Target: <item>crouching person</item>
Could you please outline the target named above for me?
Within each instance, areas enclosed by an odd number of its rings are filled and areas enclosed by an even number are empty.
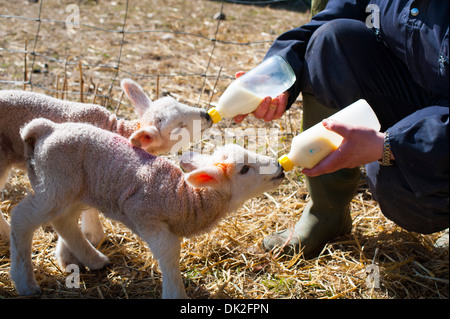
[[[331,0],[325,9],[313,17],[309,24],[283,33],[272,45],[266,56],[280,55],[288,62],[296,73],[297,81],[290,89],[270,102],[263,102],[253,115],[267,121],[278,117],[293,104],[299,94],[303,93],[303,130],[308,128],[362,97],[372,106],[381,124],[381,133],[328,120],[323,125],[344,137],[344,141],[338,149],[312,169],[304,169],[310,200],[294,228],[273,234],[263,240],[263,245],[268,251],[287,242],[285,253],[298,252],[301,248],[306,258],[316,256],[328,241],[350,232],[352,225],[349,208],[360,179],[359,166],[366,164],[369,185],[384,214],[406,230],[427,234],[443,230],[449,227],[449,29],[448,2],[422,1],[411,6],[399,1],[350,1],[337,1]],[[244,117],[238,116],[235,120],[240,121]]]

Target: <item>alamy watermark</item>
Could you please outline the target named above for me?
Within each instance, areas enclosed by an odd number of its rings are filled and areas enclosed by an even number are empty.
[[[66,13],[69,13],[65,21],[68,32],[76,28],[80,28],[80,10],[78,5],[74,4],[70,4],[66,6]],[[380,7],[376,4],[370,4],[366,6],[365,12],[369,14],[365,21],[367,28],[373,28],[380,29]]]
[[[228,128],[223,131],[214,128],[201,131],[201,125],[199,122],[198,125],[194,125],[194,133],[190,132],[186,129],[180,129],[174,130],[170,136],[171,141],[178,141],[172,146],[171,154],[179,154],[186,145],[193,141],[202,141],[194,144],[194,151],[203,154],[211,155],[215,148],[232,143],[236,143],[257,154],[271,157],[276,156],[280,149],[281,131],[277,128]],[[76,4],[68,4],[65,10],[67,14],[65,21],[66,29],[68,33],[73,33],[75,30],[80,28],[80,7]],[[380,9],[378,5],[374,4],[368,4],[365,10],[368,14],[365,23],[368,28],[373,28],[378,29],[380,26]],[[257,159],[261,160],[261,156],[252,158],[246,158],[245,161],[252,163],[256,163]],[[274,167],[267,167],[266,171],[259,171],[263,174],[272,174]]]
[[[180,128],[172,130],[170,137],[170,141],[176,141],[169,153],[182,156],[188,152],[192,152],[203,155],[211,155],[217,148],[230,144],[238,144],[250,152],[244,157],[235,159],[237,163],[258,164],[260,174],[274,174],[278,169],[277,165],[273,159],[281,149],[281,140],[282,134],[280,129],[276,128],[256,128],[252,127],[242,128],[228,128],[221,130],[215,128],[211,128],[201,131],[201,121],[193,120],[193,130],[192,134],[187,128]],[[197,141],[191,145],[189,150],[183,149],[193,141]]]
[[[368,4],[365,10],[366,13],[370,13],[367,18],[366,17],[365,23],[368,28],[372,28],[379,29],[380,27],[380,9],[378,5],[374,4]]]
[[[375,264],[371,264],[367,266],[366,266],[365,270],[367,275],[366,280],[366,284],[367,288],[371,289],[376,288],[376,289],[380,288],[380,273],[379,268],[380,267]]]
[[[376,257],[378,253],[378,248],[376,248],[372,262],[373,263],[367,266],[366,265],[365,271],[367,276],[366,279],[366,284],[367,288],[372,289],[376,288],[376,289],[380,288],[380,271],[379,266],[375,264]]]
[[[78,5],[74,4],[71,4],[66,7],[65,11],[70,14],[65,18],[66,29],[68,33],[73,32],[75,28],[80,28],[80,10]]]
[[[74,288],[80,288],[80,270],[78,265],[74,264],[69,264],[66,268],[66,272],[70,272],[70,273],[66,278],[66,287],[71,289]]]

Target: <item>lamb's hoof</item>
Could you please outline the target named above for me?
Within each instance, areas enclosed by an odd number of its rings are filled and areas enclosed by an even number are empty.
[[[190,299],[187,295],[185,289],[178,291],[169,291],[167,292],[163,290],[162,299]]]
[[[101,233],[95,232],[97,233],[89,232],[85,232],[84,235],[93,246],[96,247],[101,243],[102,243],[105,237],[105,235],[102,231]]]
[[[66,270],[69,266],[75,265],[79,267],[79,269],[82,269],[86,266],[81,262],[70,252],[66,253],[68,254],[60,255],[56,255],[57,262],[62,270]]]
[[[28,296],[32,297],[34,296],[38,297],[42,295],[42,292],[40,288],[38,287],[36,288],[34,288],[20,295],[24,296]]]
[[[23,287],[21,287],[20,283],[18,286],[16,283],[16,289],[19,295],[22,296],[29,296],[27,297],[39,296],[42,294],[41,290],[39,286],[35,281],[34,283],[27,285]]]
[[[83,263],[79,261],[66,245],[64,245],[62,241],[58,240],[58,243],[55,252],[55,256],[59,265],[60,265],[61,269],[64,270],[70,265],[77,265],[80,269],[84,267]]]
[[[109,258],[104,255],[100,253],[99,253],[95,260],[86,265],[90,270],[97,270],[102,269],[107,266],[110,262]]]

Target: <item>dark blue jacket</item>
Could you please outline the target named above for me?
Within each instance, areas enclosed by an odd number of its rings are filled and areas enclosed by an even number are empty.
[[[422,1],[397,1],[330,0],[325,10],[314,16],[310,23],[295,29],[286,32],[276,39],[266,56],[277,54],[283,56],[290,64],[296,72],[297,79],[301,78],[303,61],[308,42],[314,31],[328,21],[341,18],[354,19],[366,22],[371,12],[367,12],[368,5],[373,4],[377,5],[380,10],[380,18],[379,35],[389,49],[407,64],[415,81],[428,90],[435,91],[448,99],[449,93],[449,1],[434,0]],[[289,107],[295,100],[301,91],[299,80],[289,91],[291,96],[289,102]],[[416,6],[419,10],[419,15],[414,17],[410,13],[410,9]]]
[[[443,200],[444,208],[448,213],[449,167],[449,113],[448,109],[449,91],[449,1],[433,0],[424,1],[400,0],[386,1],[342,0],[338,1],[330,0],[325,10],[314,16],[310,23],[282,34],[273,44],[265,57],[276,54],[284,57],[296,71],[297,79],[301,78],[304,58],[308,42],[315,30],[329,21],[342,18],[353,19],[368,22],[371,12],[366,10],[370,4],[375,4],[380,10],[379,25],[374,25],[377,36],[386,46],[393,53],[406,64],[414,81],[427,90],[434,92],[439,98],[427,105],[420,105],[422,109],[406,117],[388,129],[390,133],[392,149],[399,168],[402,172],[413,192],[419,198],[426,196],[438,196]],[[289,108],[301,92],[300,80],[289,89],[290,97],[288,106]],[[418,15],[412,14],[411,9],[418,8]]]

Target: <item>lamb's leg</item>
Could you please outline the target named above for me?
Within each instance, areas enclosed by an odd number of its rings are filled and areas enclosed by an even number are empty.
[[[81,230],[84,235],[91,243],[95,247],[99,245],[102,241],[105,235],[98,214],[100,213],[95,209],[90,207],[82,212],[81,219]],[[75,257],[75,256],[65,243],[65,241],[60,237],[58,240],[56,250],[56,255],[60,264],[64,269],[70,264],[75,264],[81,267],[85,266]]]
[[[52,221],[53,226],[61,238],[58,240],[63,241],[58,244],[58,249],[62,245],[67,247],[79,261],[90,269],[102,269],[109,261],[109,259],[92,246],[92,244],[85,238],[78,225],[80,206],[75,207],[71,207],[71,213],[65,215]],[[72,261],[65,259],[57,249],[56,254],[60,265],[65,269],[67,265]]]
[[[3,215],[1,211],[0,212],[0,237],[2,237],[9,238],[10,230],[10,226]],[[0,163],[0,190],[2,190],[8,178],[9,172],[9,168],[4,165]]]
[[[163,289],[162,298],[167,299],[188,299],[184,286],[181,274],[179,262],[180,262],[180,251],[181,247],[179,238],[166,227],[160,227],[159,229],[155,229],[150,233],[141,237],[146,241],[159,264],[163,280]]]
[[[32,240],[34,232],[40,225],[48,220],[51,213],[49,209],[42,204],[36,196],[28,195],[15,207],[11,215],[11,262],[10,275],[12,280],[15,284],[17,290],[20,295],[33,295],[40,294],[40,289],[34,277],[31,256]]]
[[[87,239],[91,242],[94,247],[100,244],[105,236],[102,225],[99,218],[99,212],[94,208],[90,207],[82,212],[81,223],[81,228],[83,233]]]
[[[56,247],[55,252],[55,256],[60,267],[64,270],[70,265],[76,265],[82,268],[85,266],[81,261],[79,261],[69,248],[61,236],[59,236]]]

